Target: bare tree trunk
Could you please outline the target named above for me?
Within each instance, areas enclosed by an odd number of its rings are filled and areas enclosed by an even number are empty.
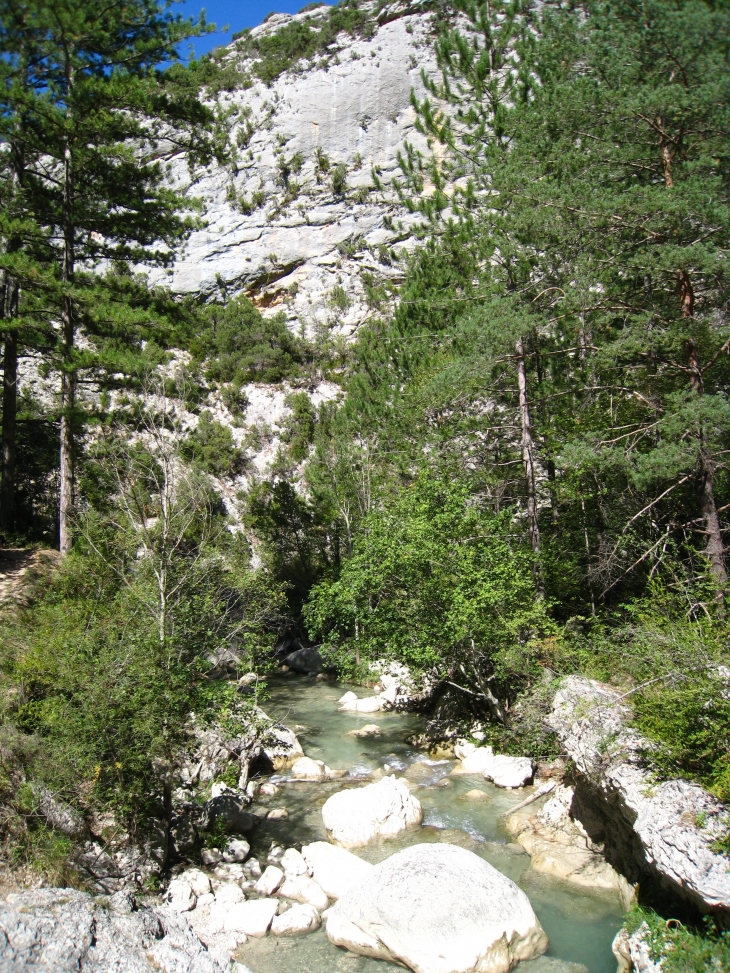
[[[700,425],[698,432],[699,449],[698,454],[698,505],[707,538],[705,550],[712,574],[718,584],[723,587],[727,584],[728,578],[724,554],[724,546],[717,507],[714,495],[714,464],[712,454],[706,444],[703,429]],[[704,393],[703,374],[699,359],[699,353],[696,343],[692,338],[686,342],[686,353],[690,374],[690,381],[693,389],[699,396]],[[685,272],[681,272],[683,311],[693,307],[693,295],[691,295],[691,284]],[[691,296],[685,296],[688,287]],[[690,317],[690,313],[684,313],[684,317]]]
[[[75,439],[74,432],[76,379],[73,369],[73,354],[75,335],[75,325],[73,300],[69,291],[73,281],[75,265],[75,239],[73,217],[74,193],[71,145],[67,145],[65,152],[64,181],[64,244],[62,278],[65,291],[63,298],[61,319],[62,333],[62,367],[60,453],[60,501],[59,508],[60,552],[67,555],[72,546],[71,522],[75,498],[75,472],[74,465]]]
[[[537,594],[541,596],[545,592],[540,564],[541,540],[538,518],[535,483],[534,445],[532,437],[523,341],[520,337],[515,344],[517,356],[519,407],[522,437],[521,441],[523,466],[526,480],[528,524],[530,542],[534,555],[533,572]]]
[[[0,530],[4,533],[12,533],[15,528],[15,489],[16,453],[17,378],[18,342],[16,330],[8,330],[5,335],[3,373],[2,468],[2,478],[0,490]],[[18,288],[14,281],[5,284],[6,318],[15,317],[15,312],[8,305],[8,296],[17,305]],[[8,287],[13,289],[12,296],[7,293]]]

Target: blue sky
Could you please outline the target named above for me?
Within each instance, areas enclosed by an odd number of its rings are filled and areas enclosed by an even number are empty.
[[[269,12],[295,13],[304,6],[308,4],[308,0],[207,0],[185,0],[173,7],[173,11],[181,13],[185,17],[197,16],[204,8],[209,23],[215,23],[218,28],[217,32],[192,41],[196,57],[222,44],[230,42],[232,34],[261,23]],[[230,28],[226,33],[222,30],[227,24]],[[181,53],[187,55],[188,44]],[[323,0],[331,3],[333,0]]]

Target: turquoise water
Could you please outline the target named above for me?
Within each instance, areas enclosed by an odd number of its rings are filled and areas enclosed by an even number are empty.
[[[327,838],[321,821],[321,807],[332,792],[364,782],[365,774],[407,776],[424,809],[424,824],[398,839],[356,849],[359,856],[375,863],[412,843],[445,841],[465,846],[491,863],[525,890],[551,942],[547,955],[518,967],[519,973],[615,973],[616,963],[610,945],[623,920],[618,900],[608,894],[586,894],[556,880],[531,872],[530,859],[500,828],[500,815],[524,799],[530,789],[512,792],[500,789],[478,777],[453,777],[449,787],[436,786],[453,769],[453,761],[424,761],[425,755],[408,746],[404,739],[423,725],[420,718],[412,714],[340,714],[336,701],[350,686],[315,681],[307,677],[276,677],[269,681],[269,697],[264,706],[268,713],[296,730],[306,754],[348,774],[344,779],[328,783],[296,783],[280,778],[281,794],[261,801],[261,807],[286,807],[290,815],[286,820],[264,822],[255,833],[253,852],[264,862],[272,840],[290,846]],[[389,963],[356,956],[330,945],[323,930],[302,938],[250,940],[236,955],[256,973],[386,973],[403,969]],[[349,730],[374,722],[381,728],[382,736],[365,740],[346,736]],[[461,799],[473,787],[487,792],[489,800],[477,804]]]

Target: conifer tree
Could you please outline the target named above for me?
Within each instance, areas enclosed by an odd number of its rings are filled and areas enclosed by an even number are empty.
[[[190,206],[166,181],[165,159],[185,151],[192,166],[203,163],[222,151],[215,115],[190,88],[167,81],[160,67],[177,59],[180,41],[206,29],[203,21],[187,21],[169,13],[171,4],[148,0],[117,0],[101,6],[89,0],[60,0],[52,5],[40,0],[24,4],[19,26],[14,2],[0,3],[0,24],[16,24],[16,30],[4,31],[2,54],[7,64],[19,70],[28,62],[25,84],[6,89],[3,126],[9,127],[23,116],[21,147],[26,157],[25,176],[31,218],[48,230],[59,281],[58,318],[60,322],[58,366],[61,376],[60,466],[60,546],[63,553],[70,549],[75,483],[74,453],[79,420],[76,390],[79,369],[89,362],[89,353],[78,349],[79,329],[91,334],[99,302],[99,279],[92,271],[102,265],[168,264],[174,259],[175,247],[191,230],[196,220],[181,211]],[[34,54],[30,60],[26,39],[32,38]],[[0,135],[7,146],[6,129]]]

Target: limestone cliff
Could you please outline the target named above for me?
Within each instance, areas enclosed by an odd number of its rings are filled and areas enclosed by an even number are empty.
[[[214,167],[192,182],[182,155],[170,159],[173,179],[203,201],[206,228],[194,233],[174,268],[152,273],[151,281],[168,285],[175,293],[247,293],[266,314],[285,310],[290,328],[311,335],[321,328],[350,336],[373,312],[373,301],[366,291],[367,280],[394,281],[403,274],[402,252],[413,245],[411,219],[399,205],[391,186],[406,142],[425,150],[425,139],[416,131],[410,91],[424,95],[421,71],[433,76],[437,69],[432,45],[433,17],[420,3],[382,4],[365,2],[357,7],[369,20],[366,31],[339,33],[331,44],[307,58],[291,60],[287,69],[267,85],[256,74],[255,42],[301,23],[309,31],[321,30],[332,9],[324,6],[295,16],[275,15],[227,48],[217,63],[240,70],[242,86],[217,97],[236,119],[232,134],[240,149],[232,169]]]

